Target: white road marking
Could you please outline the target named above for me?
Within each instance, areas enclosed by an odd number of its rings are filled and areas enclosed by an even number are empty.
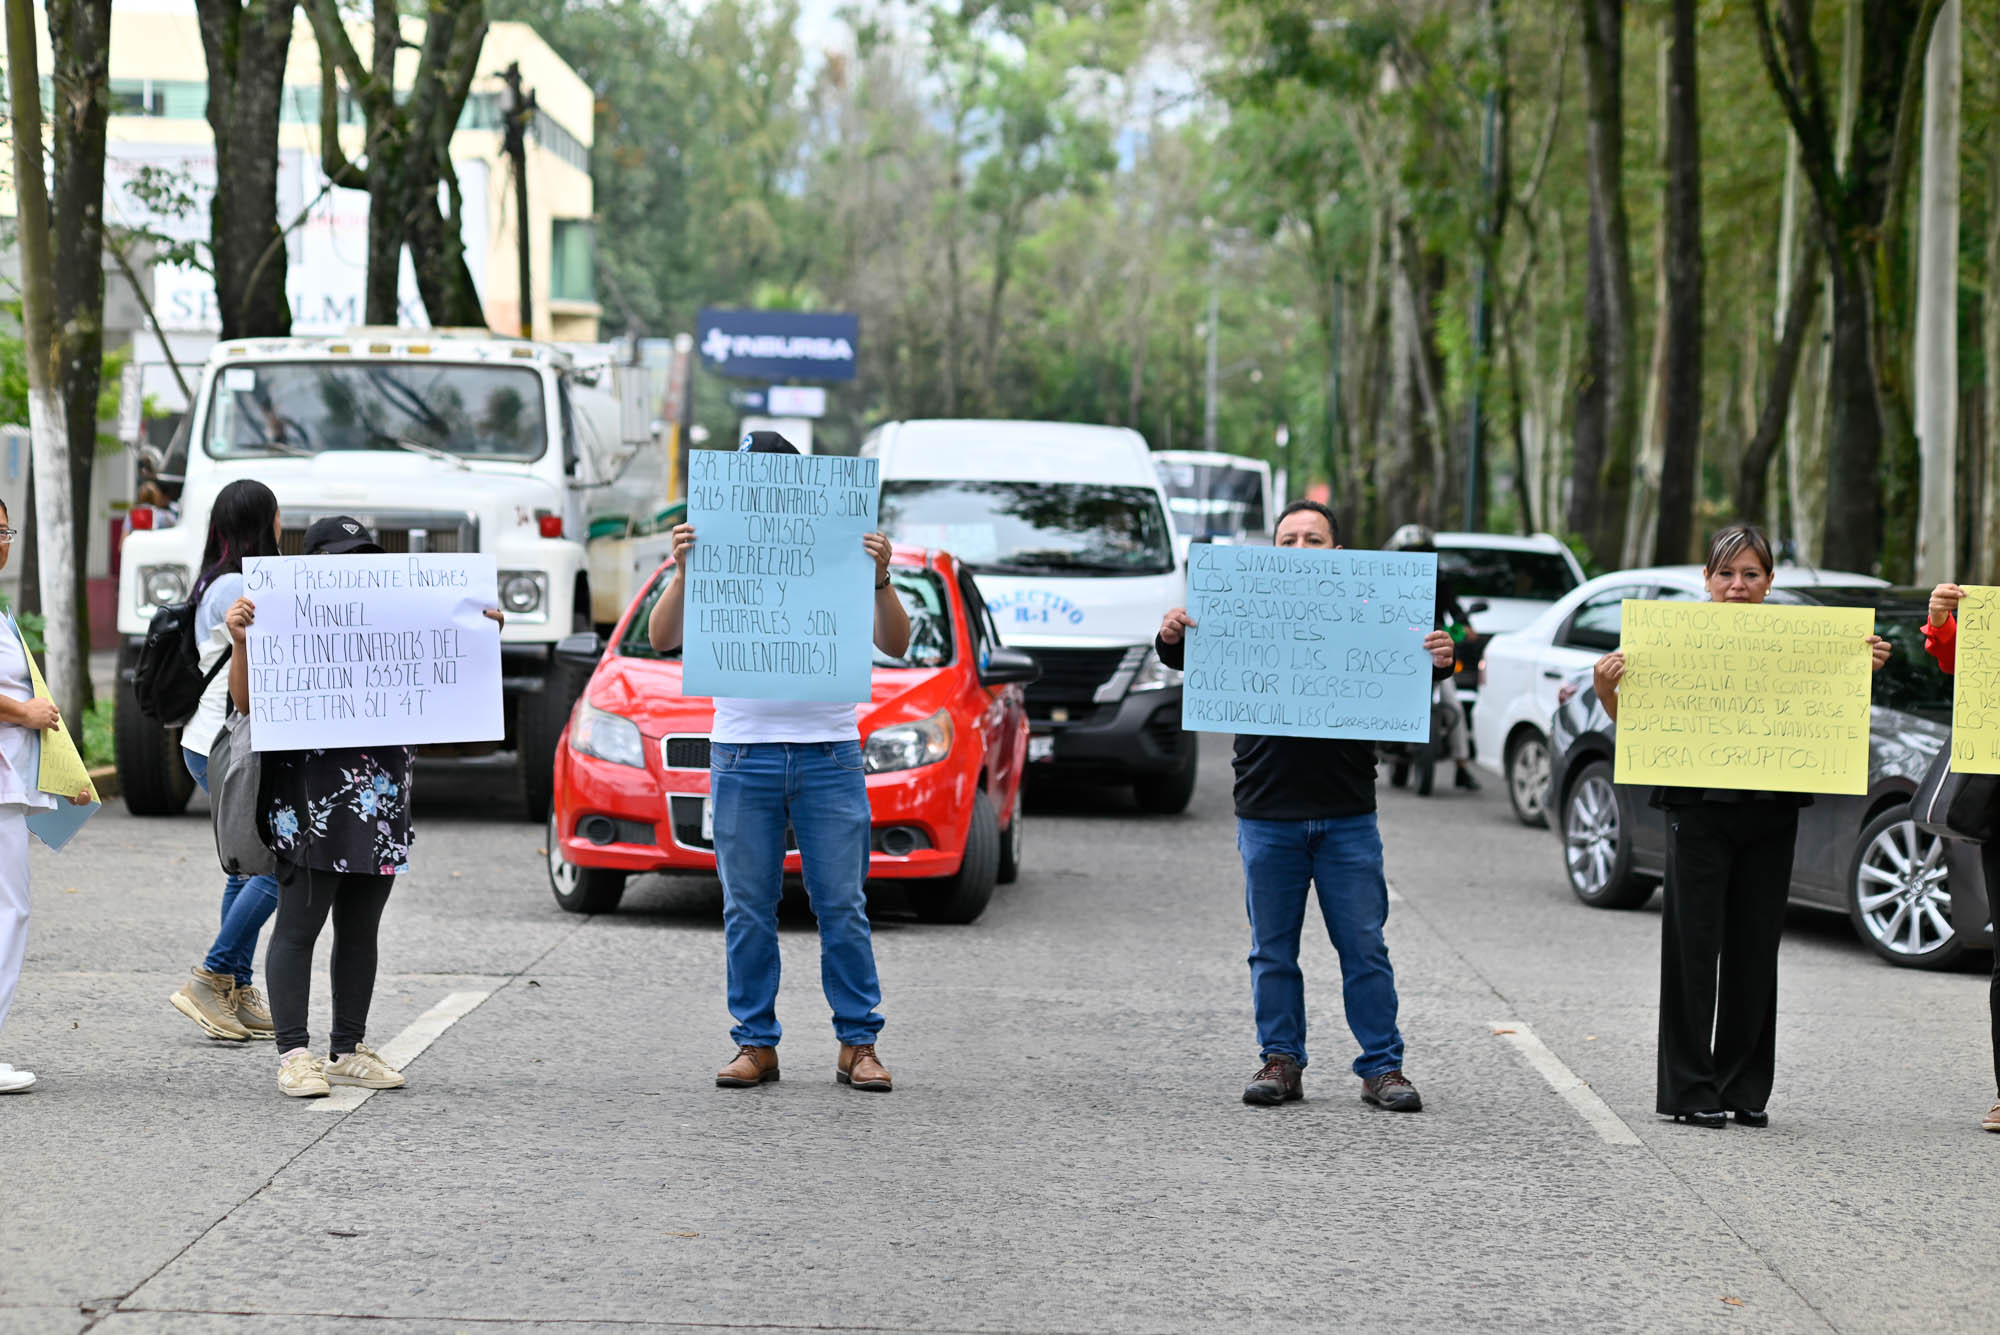
[[[1604,1142],[1615,1145],[1640,1146],[1642,1142],[1625,1122],[1583,1081],[1537,1037],[1527,1023],[1509,1020],[1489,1022],[1494,1034],[1513,1047],[1592,1128]]]
[[[489,998],[491,991],[453,992],[376,1050],[384,1061],[399,1071],[430,1047],[446,1030]],[[353,1086],[337,1086],[331,1095],[310,1101],[308,1108],[328,1113],[347,1113],[359,1107],[379,1091]]]

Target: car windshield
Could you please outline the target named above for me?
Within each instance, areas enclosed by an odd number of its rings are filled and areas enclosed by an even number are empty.
[[[929,668],[947,666],[953,661],[955,641],[949,601],[942,581],[932,572],[906,567],[892,567],[890,578],[902,601],[911,625],[910,646],[902,659],[894,658],[875,650],[874,666]],[[672,576],[671,566],[657,573],[643,594],[638,608],[615,648],[621,656],[655,660],[677,659],[681,656],[679,648],[661,653],[649,644],[648,627],[651,612]]]
[[[1267,526],[1263,494],[1263,476],[1259,471],[1235,466],[1159,460],[1157,468],[1166,491],[1172,521],[1177,532],[1190,537],[1227,537],[1264,532]]]
[[[1517,599],[1554,602],[1579,583],[1569,565],[1558,553],[1484,548],[1445,547],[1438,551],[1439,579],[1448,583],[1461,602],[1475,597]]]
[[[212,458],[307,456],[333,451],[395,451],[491,460],[530,461],[539,458],[548,446],[541,375],[532,368],[420,362],[259,362],[224,368],[215,376],[205,430],[205,448]]]
[[[899,542],[948,550],[978,573],[1049,574],[1086,577],[1167,574],[1174,570],[1173,550],[1157,493],[1149,487],[1074,483],[903,479],[884,482],[880,504],[882,529]]]

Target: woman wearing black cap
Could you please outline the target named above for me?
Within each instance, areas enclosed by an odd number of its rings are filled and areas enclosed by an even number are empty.
[[[266,961],[270,1007],[280,1059],[279,1090],[294,1098],[327,1095],[335,1083],[377,1089],[402,1087],[406,1079],[363,1042],[376,973],[378,926],[396,876],[408,867],[413,756],[407,745],[263,753],[262,834],[277,856],[278,909]],[[331,960],[333,1015],[328,1058],[321,1060],[309,1051],[307,1022],[312,958],[317,939],[330,914],[335,928]],[[364,525],[350,517],[338,516],[317,520],[305,534],[305,556],[381,552]],[[230,694],[238,712],[249,713],[247,632],[256,614],[251,598],[238,598],[225,618],[236,649],[230,660]],[[498,610],[485,613],[499,623]]]

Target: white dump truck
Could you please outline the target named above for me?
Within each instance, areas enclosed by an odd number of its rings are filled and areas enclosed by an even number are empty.
[[[164,483],[179,486],[178,513],[137,507],[122,550],[119,591],[120,685],[114,725],[117,768],[126,805],[136,814],[171,814],[184,808],[192,790],[177,735],[141,715],[128,678],[148,625],[157,608],[186,599],[200,571],[210,506],[223,486],[246,476],[270,485],[280,503],[283,552],[299,552],[306,528],[318,518],[341,513],[361,519],[389,552],[487,552],[498,564],[507,739],[487,747],[441,748],[449,754],[513,751],[529,818],[542,820],[548,807],[555,745],[592,664],[557,650],[566,637],[614,622],[631,596],[637,565],[632,555],[665,519],[664,460],[654,441],[643,372],[569,350],[472,331],[362,330],[348,336],[222,342],[211,353],[174,447],[157,464]]]

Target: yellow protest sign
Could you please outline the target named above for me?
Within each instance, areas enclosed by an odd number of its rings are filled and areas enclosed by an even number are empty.
[[[1866,641],[1874,629],[1872,609],[1630,600],[1624,603],[1621,644],[1627,665],[1620,684],[1615,773],[1617,782],[1702,788],[1864,795],[1868,778],[1872,660]]]
[[[1955,657],[1951,769],[1963,773],[2000,773],[2000,587],[1967,585],[1957,613],[1958,624]]]

